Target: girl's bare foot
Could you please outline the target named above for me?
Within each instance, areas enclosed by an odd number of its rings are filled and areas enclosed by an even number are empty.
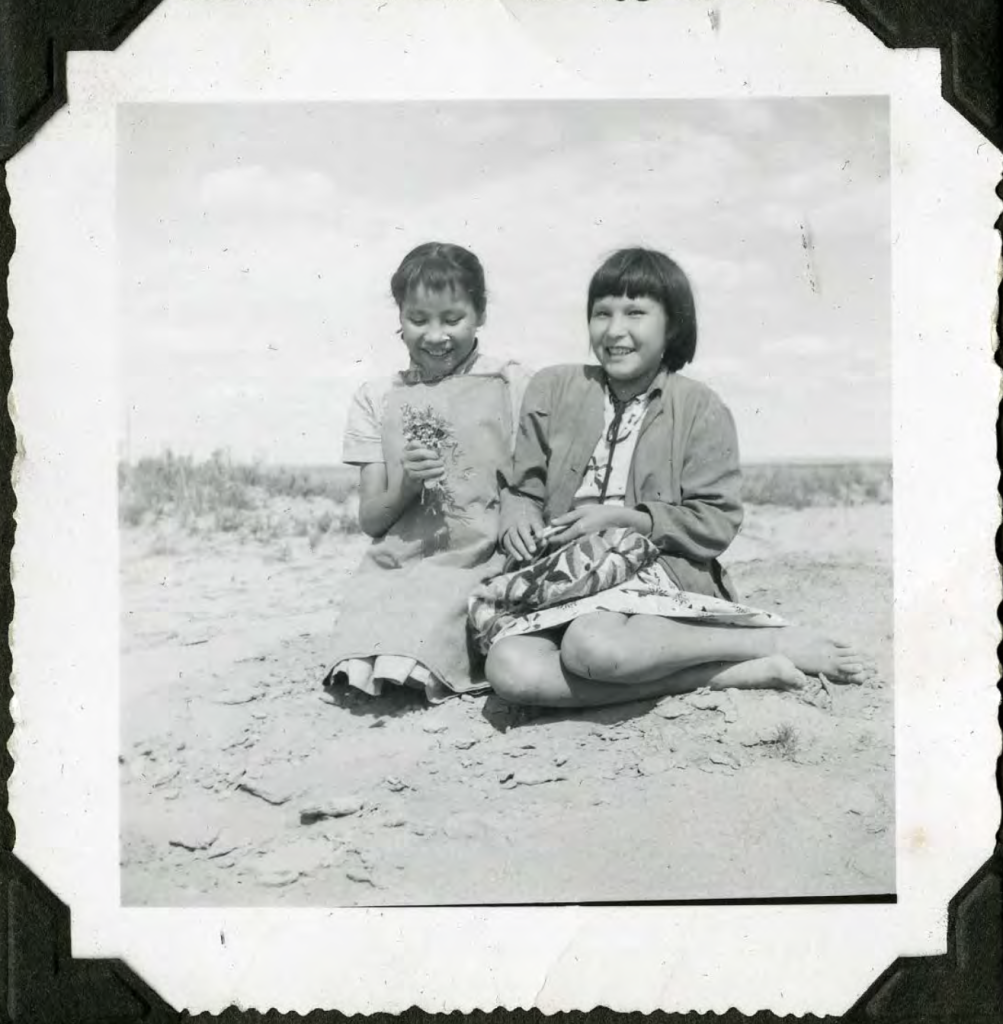
[[[788,657],[801,672],[810,675],[826,675],[831,681],[845,683],[862,683],[873,674],[873,668],[867,658],[850,644],[829,638],[813,630],[792,626],[777,628],[777,653]]]
[[[729,665],[723,668],[710,679],[710,686],[714,689],[733,688],[737,689],[746,688],[751,689],[768,688],[786,690],[800,689],[807,684],[807,676],[785,655],[777,654]]]
[[[797,667],[793,661],[784,655],[775,655],[760,659],[751,664],[758,665],[765,678],[771,681],[767,684],[783,689],[799,689],[807,685],[807,675]]]

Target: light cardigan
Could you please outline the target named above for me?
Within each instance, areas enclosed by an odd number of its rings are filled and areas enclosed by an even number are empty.
[[[660,372],[654,383],[653,396],[639,432],[629,472],[624,505],[647,511],[653,523],[650,538],[662,551],[662,563],[683,590],[735,599],[735,593],[717,560],[738,533],[743,517],[738,446],[733,417],[717,395],[705,385],[676,373]],[[588,463],[604,429],[604,372],[597,366],[565,365],[542,369],[530,382],[523,400],[512,470],[502,494],[501,532],[523,521],[548,521],[573,509]]]

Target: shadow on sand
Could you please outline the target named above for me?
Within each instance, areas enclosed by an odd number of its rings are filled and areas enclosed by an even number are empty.
[[[331,684],[330,677],[324,682],[323,701],[333,707],[356,716],[377,719],[396,719],[415,714],[428,713],[457,701],[478,705],[480,715],[496,732],[501,733],[529,725],[544,725],[549,722],[573,720],[612,726],[644,716],[659,702],[656,698],[610,706],[579,709],[551,709],[510,704],[493,693],[470,695],[456,695],[438,704],[431,704],[421,689],[387,683],[379,696],[372,696],[343,683]]]

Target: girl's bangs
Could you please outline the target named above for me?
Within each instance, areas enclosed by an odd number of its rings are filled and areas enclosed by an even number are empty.
[[[430,261],[410,270],[406,277],[404,292],[405,296],[412,296],[420,289],[434,293],[448,293],[468,297],[463,281],[463,276],[459,269],[446,264],[434,263]]]
[[[661,300],[665,289],[664,278],[648,260],[634,259],[621,266],[605,265],[598,270],[591,283],[589,291],[589,309],[597,299],[609,296],[634,298],[649,297]]]

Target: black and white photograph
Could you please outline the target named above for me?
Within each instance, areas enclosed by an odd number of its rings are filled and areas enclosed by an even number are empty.
[[[113,29],[106,24],[65,56],[66,74],[4,171],[17,243],[8,267],[14,520],[9,821],[14,823],[9,931],[54,929],[47,955],[15,965],[45,1010],[76,983],[113,992],[112,1016],[217,1013],[572,1011],[885,1016],[919,962],[939,979],[960,968],[966,901],[992,868],[998,805],[997,319],[999,150],[959,91],[966,48],[895,47],[839,4],[813,0],[394,0],[166,1]]]
[[[125,906],[395,906],[896,898],[895,827],[890,137],[887,96],[671,100],[122,104],[116,119],[119,424],[121,895]]]

